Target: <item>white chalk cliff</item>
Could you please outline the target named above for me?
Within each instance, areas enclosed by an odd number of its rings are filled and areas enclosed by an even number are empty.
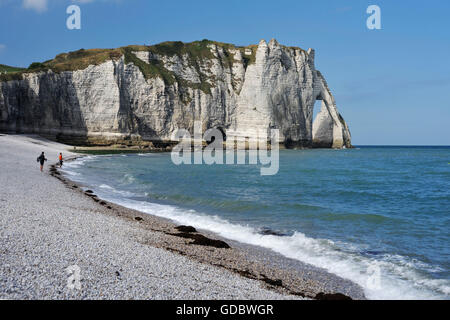
[[[204,130],[215,127],[223,131],[227,137],[252,138],[259,132],[267,132],[271,129],[280,129],[280,142],[289,147],[328,147],[339,148],[351,146],[351,137],[347,125],[338,111],[332,94],[324,78],[314,65],[314,50],[282,46],[272,39],[268,44],[263,40],[256,46],[241,47],[204,40],[187,44],[179,42],[165,43],[153,46],[131,46],[117,49],[92,51],[82,50],[57,56],[54,60],[44,63],[40,69],[24,71],[12,77],[0,76],[0,132],[19,132],[43,134],[65,142],[101,144],[116,143],[120,141],[141,141],[168,142],[179,127],[193,132],[194,121],[202,120]],[[322,100],[322,109],[313,123],[313,108],[316,100]]]

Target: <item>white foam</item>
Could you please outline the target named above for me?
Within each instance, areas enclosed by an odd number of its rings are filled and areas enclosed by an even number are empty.
[[[63,172],[65,172],[67,168],[71,168],[73,169],[81,167],[84,163],[96,160],[96,156],[85,156],[76,159],[72,161],[68,161],[64,163],[64,165],[62,169]]]
[[[132,174],[128,173],[126,174],[125,174],[122,180],[123,183],[131,184],[135,182],[136,179],[135,178]]]
[[[366,296],[370,299],[441,299],[448,295],[450,290],[449,281],[428,279],[415,270],[408,264],[396,264],[388,261],[378,260],[342,251],[332,240],[309,238],[299,231],[288,237],[283,237],[271,235],[261,235],[253,227],[234,224],[216,216],[208,216],[200,214],[194,210],[186,210],[168,205],[164,205],[125,199],[107,199],[126,207],[170,219],[181,224],[188,224],[198,228],[212,231],[225,238],[270,249],[287,257],[299,260],[316,266],[361,285],[364,289]],[[379,270],[379,282],[374,280],[373,270]]]
[[[271,235],[261,235],[252,227],[232,223],[216,216],[205,215],[192,210],[187,210],[173,206],[134,200],[125,198],[135,196],[130,192],[119,190],[102,183],[95,192],[100,196],[105,199],[133,209],[170,219],[178,223],[191,225],[197,228],[212,231],[225,238],[270,249],[287,257],[311,264],[361,285],[369,299],[446,299],[450,294],[450,280],[444,279],[431,279],[419,270],[431,270],[441,271],[420,261],[408,259],[399,255],[385,255],[374,257],[368,257],[342,249],[350,244],[336,243],[326,239],[313,239],[299,232],[283,237]],[[96,158],[89,156],[81,158],[69,163],[66,167],[76,168]],[[134,177],[127,173],[122,181],[126,183],[133,183]],[[69,174],[74,172],[70,170],[62,170]]]
[[[137,156],[144,157],[154,156],[156,154],[148,153],[138,153]]]
[[[80,176],[80,173],[73,171],[68,170],[64,170],[63,172],[71,176]]]
[[[102,184],[98,187],[100,188],[110,190],[114,190],[114,188],[110,186],[105,184]]]

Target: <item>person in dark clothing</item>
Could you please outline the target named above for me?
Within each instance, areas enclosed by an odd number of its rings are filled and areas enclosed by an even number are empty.
[[[45,157],[44,152],[42,152],[40,156],[37,158],[37,162],[41,163],[40,164],[40,171],[42,172],[43,170],[44,162],[48,160]]]

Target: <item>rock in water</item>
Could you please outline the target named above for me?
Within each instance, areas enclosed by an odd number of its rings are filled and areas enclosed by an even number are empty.
[[[281,45],[273,38],[268,44],[263,40],[257,45],[242,47],[206,40],[189,43],[167,42],[152,46],[131,46],[114,49],[81,50],[61,54],[33,69],[0,75],[0,132],[36,133],[67,143],[105,145],[116,144],[142,144],[142,141],[170,143],[173,134],[179,127],[193,132],[194,121],[201,120],[204,129],[217,127],[229,138],[243,139],[256,137],[257,132],[265,134],[271,129],[280,129],[280,142],[289,147],[328,147],[339,148],[351,146],[351,137],[347,125],[337,110],[335,101],[324,78],[314,65],[314,50]],[[316,100],[322,100],[322,108],[313,125],[313,108]]]

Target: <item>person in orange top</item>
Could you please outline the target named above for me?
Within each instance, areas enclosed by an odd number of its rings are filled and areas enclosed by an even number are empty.
[[[59,164],[61,168],[63,164],[63,158],[62,153],[60,153],[58,158],[59,160]]]

